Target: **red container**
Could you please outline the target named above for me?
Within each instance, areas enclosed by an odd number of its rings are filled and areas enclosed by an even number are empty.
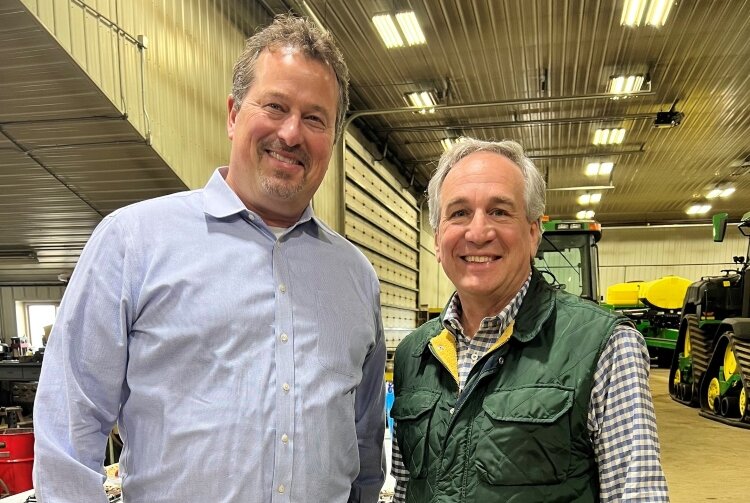
[[[0,478],[8,488],[10,494],[20,493],[33,488],[32,477],[34,442],[33,429],[9,429],[0,434]]]

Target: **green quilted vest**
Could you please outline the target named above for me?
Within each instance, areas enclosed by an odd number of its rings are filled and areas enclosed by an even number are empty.
[[[410,477],[406,502],[457,503],[515,502],[519,503],[598,502],[598,474],[592,445],[586,424],[594,371],[601,352],[617,324],[625,321],[578,297],[550,288],[536,270],[507,342],[492,350],[475,364],[460,399],[456,377],[439,358],[445,351],[445,340],[456,346],[453,336],[442,328],[441,318],[429,321],[403,340],[396,350],[394,376],[395,401],[391,413],[396,422],[396,437]]]

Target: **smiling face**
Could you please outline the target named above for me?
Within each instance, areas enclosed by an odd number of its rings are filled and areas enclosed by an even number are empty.
[[[282,227],[293,225],[309,203],[325,175],[332,152],[338,97],[338,86],[334,72],[322,62],[309,58],[295,49],[281,47],[273,50],[266,49],[260,54],[255,67],[255,79],[238,108],[232,96],[228,100],[227,131],[232,144],[227,182],[249,209],[259,214],[267,224]]]
[[[495,153],[479,151],[463,158],[447,173],[440,191],[440,221],[435,237],[436,255],[446,274],[456,287],[462,305],[472,305],[486,310],[485,316],[495,315],[510,302],[530,273],[530,264],[539,240],[538,222],[527,222],[524,198],[524,180],[520,169],[507,158]]]

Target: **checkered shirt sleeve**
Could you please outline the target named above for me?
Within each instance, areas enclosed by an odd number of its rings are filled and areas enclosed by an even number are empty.
[[[620,326],[614,332],[600,357],[595,374],[588,418],[588,426],[593,442],[599,473],[601,503],[626,501],[656,503],[669,502],[667,483],[660,462],[660,450],[654,409],[648,381],[650,360],[643,336],[632,327]]]
[[[600,498],[602,503],[623,501],[634,502],[664,503],[669,501],[667,484],[659,459],[660,451],[654,411],[648,382],[649,368],[649,356],[642,335],[630,327],[622,326],[617,328],[608,342],[597,364],[588,415],[588,429],[592,439],[599,471],[600,485]],[[392,474],[396,480],[394,503],[404,503],[409,474],[394,437],[392,451]]]

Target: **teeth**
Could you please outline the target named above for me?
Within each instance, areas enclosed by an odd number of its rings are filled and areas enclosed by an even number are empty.
[[[289,164],[301,164],[300,162],[295,159],[282,156],[279,154],[273,151],[269,151],[269,155],[273,158],[281,162]]]
[[[465,259],[468,262],[475,262],[480,263],[491,262],[489,261],[495,260],[491,257],[487,256],[466,256]]]

